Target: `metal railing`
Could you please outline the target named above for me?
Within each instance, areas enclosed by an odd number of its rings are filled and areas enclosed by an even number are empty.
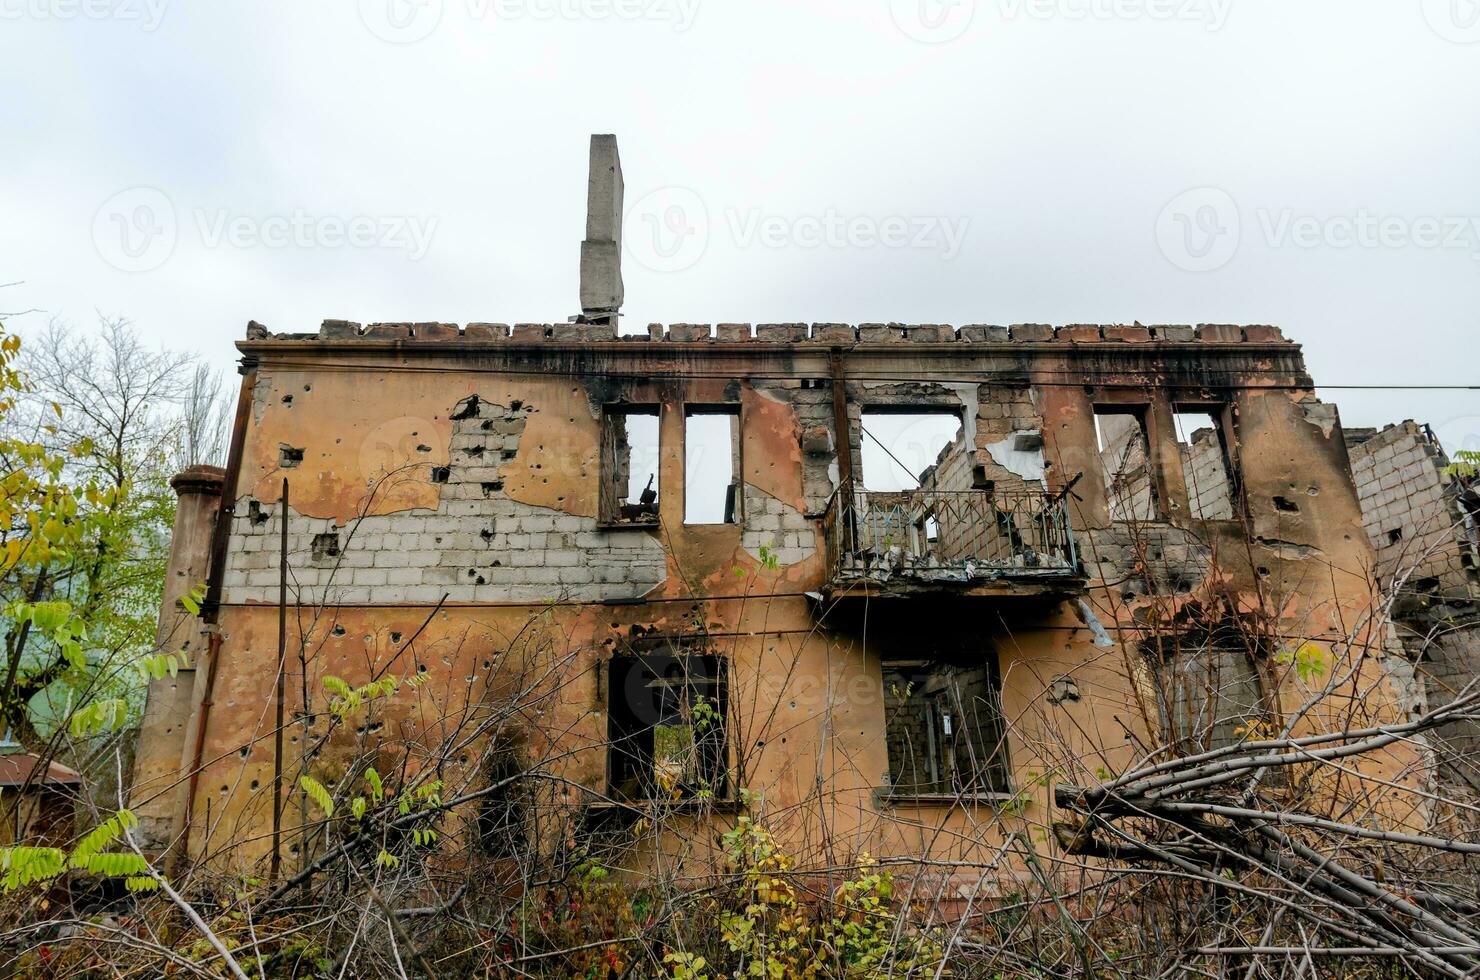
[[[1009,577],[1074,577],[1080,572],[1065,494],[1033,490],[987,490],[941,491],[930,489],[888,492],[844,488],[835,493],[823,517],[830,571],[834,580],[910,578],[926,581],[961,582]]]

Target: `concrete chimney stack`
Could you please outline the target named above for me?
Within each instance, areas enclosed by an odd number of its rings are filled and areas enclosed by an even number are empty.
[[[621,268],[621,240],[623,213],[623,179],[615,135],[592,135],[590,146],[586,239],[581,246],[580,297],[585,322],[615,324],[624,296]]]

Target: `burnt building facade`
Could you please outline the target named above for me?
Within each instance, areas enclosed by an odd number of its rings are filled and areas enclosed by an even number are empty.
[[[676,822],[726,822],[738,807],[758,812],[802,861],[866,852],[968,862],[996,852],[1009,831],[1051,822],[1053,783],[1094,784],[1172,741],[1203,748],[1287,722],[1295,731],[1403,718],[1422,707],[1422,686],[1374,616],[1373,559],[1336,411],[1316,398],[1298,346],[1269,326],[676,324],[620,334],[620,173],[613,144],[593,143],[592,214],[582,252],[584,314],[567,323],[323,323],[315,333],[275,333],[254,323],[240,344],[243,384],[229,463],[218,484],[187,483],[200,502],[177,529],[177,565],[209,583],[203,618],[170,625],[197,652],[193,669],[152,686],[133,793],[155,845],[249,864],[268,853],[271,823],[298,824],[297,777],[305,771],[333,786],[342,759],[369,754],[408,780],[434,767],[448,800],[474,793],[497,772],[539,771],[543,803],[579,829],[664,806]],[[353,724],[334,728],[335,692],[392,676],[404,681]],[[1417,778],[1420,750],[1405,743],[1373,762],[1394,779]],[[628,837],[631,851],[675,848],[668,823]],[[473,803],[446,813],[447,825],[476,828],[482,811]],[[1318,697],[1312,659],[1342,696]],[[494,711],[524,696],[528,710]]]

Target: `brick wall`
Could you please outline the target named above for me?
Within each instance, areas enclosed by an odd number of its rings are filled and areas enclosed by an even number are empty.
[[[1422,680],[1430,707],[1445,704],[1480,679],[1480,584],[1476,574],[1474,526],[1461,502],[1462,486],[1444,472],[1450,460],[1423,428],[1410,420],[1378,430],[1348,430],[1346,437],[1366,532],[1377,555],[1376,574],[1380,586],[1387,591],[1402,583],[1393,609],[1398,638]],[[1447,780],[1459,779],[1480,791],[1480,775],[1469,761],[1480,748],[1480,723],[1457,720],[1434,733],[1443,750],[1441,772]]]
[[[1458,502],[1458,485],[1443,472],[1449,461],[1442,450],[1415,422],[1409,421],[1372,433],[1356,430],[1349,437],[1351,463],[1367,533],[1377,556],[1376,576],[1385,587],[1407,574],[1406,591],[1436,592],[1451,597],[1480,597],[1480,581],[1477,577],[1473,533]]]
[[[1233,518],[1232,491],[1222,446],[1216,432],[1211,429],[1200,429],[1192,434],[1190,444],[1181,445],[1183,474],[1189,495],[1193,517],[1198,519],[1223,520]]]
[[[452,601],[537,601],[553,598],[630,598],[646,594],[667,576],[662,544],[643,531],[598,531],[598,520],[514,501],[504,494],[502,465],[516,456],[530,408],[470,399],[455,412],[450,459],[437,508],[352,519],[340,528],[333,521],[288,514],[289,586],[293,601],[308,603],[435,602],[447,594]],[[238,502],[223,581],[225,602],[277,602],[281,507],[255,506],[245,498]],[[427,466],[382,476],[382,480],[427,480]],[[324,547],[328,536],[335,538],[333,553]]]

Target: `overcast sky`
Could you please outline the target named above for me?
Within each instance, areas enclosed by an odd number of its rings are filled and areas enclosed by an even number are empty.
[[[0,121],[7,178],[0,186],[0,283],[0,311],[41,310],[8,319],[24,332],[57,315],[87,326],[98,312],[132,318],[145,335],[229,365],[248,318],[285,331],[314,330],[321,319],[547,322],[575,314],[588,134],[618,133],[627,183],[626,323],[743,321],[1276,323],[1303,343],[1315,378],[1331,385],[1480,383],[1480,0],[401,0],[0,0]],[[1450,444],[1480,445],[1480,392],[1329,390],[1349,426],[1413,418],[1432,422]]]

